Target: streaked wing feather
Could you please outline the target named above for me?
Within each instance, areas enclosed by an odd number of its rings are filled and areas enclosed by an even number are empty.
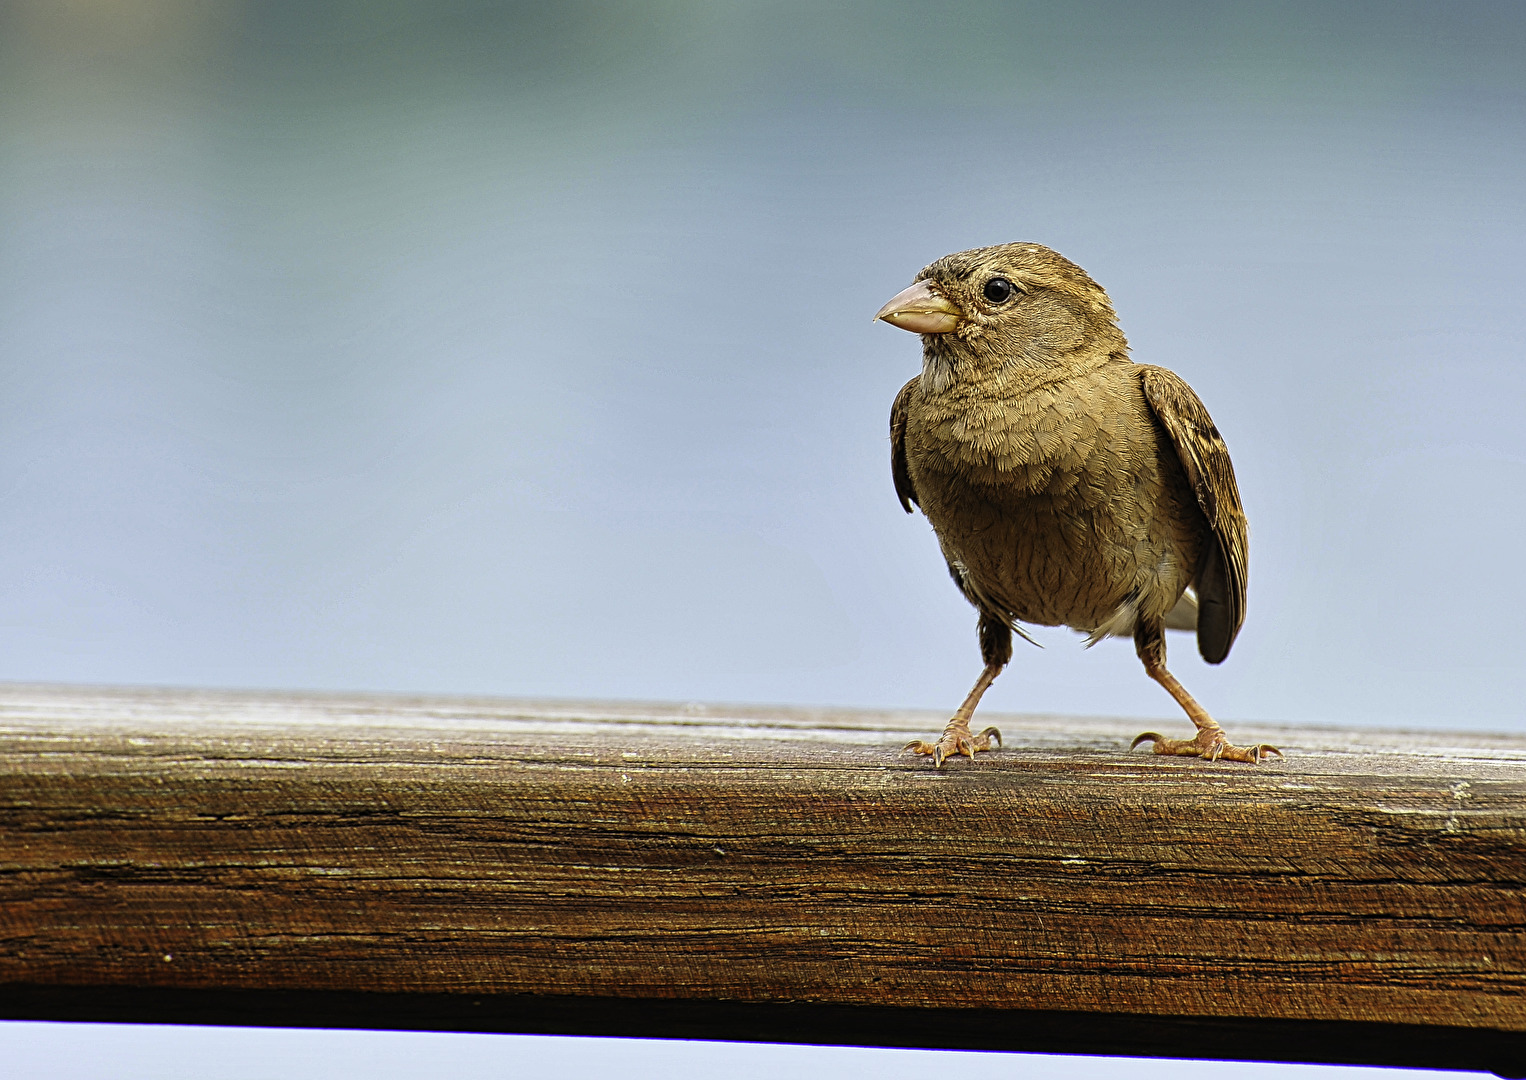
[[[912,483],[908,467],[906,445],[907,412],[911,395],[920,379],[914,378],[904,385],[895,398],[890,415],[891,458],[892,474],[895,490],[903,508],[908,514],[912,512],[912,503],[921,506]]]
[[[1217,664],[1226,656],[1243,623],[1246,604],[1248,551],[1248,529],[1227,447],[1202,402],[1186,382],[1168,369],[1140,364],[1140,375],[1146,400],[1170,438],[1217,543],[1204,560],[1197,579],[1199,648],[1206,660]]]

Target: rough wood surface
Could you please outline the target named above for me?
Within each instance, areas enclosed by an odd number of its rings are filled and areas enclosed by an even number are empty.
[[[897,751],[906,738],[938,730],[943,717],[922,713],[29,687],[0,687],[0,988],[11,1012],[67,989],[538,996],[561,1001],[660,1000],[1245,1020],[1414,1025],[1516,1038],[1526,1027],[1526,737],[1236,726],[1238,736],[1281,744],[1287,757],[1256,768],[1127,751],[1140,722],[997,716],[1008,748],[938,771]]]

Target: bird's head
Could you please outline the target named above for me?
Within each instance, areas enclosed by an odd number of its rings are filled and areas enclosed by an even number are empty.
[[[1018,368],[1031,370],[1060,365],[1097,354],[1125,353],[1127,345],[1106,292],[1081,268],[1047,247],[1031,243],[1013,243],[949,254],[921,270],[912,286],[898,294],[877,313],[876,318],[923,336],[925,369],[941,382]]]

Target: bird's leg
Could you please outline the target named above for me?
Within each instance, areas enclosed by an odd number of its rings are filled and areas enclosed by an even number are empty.
[[[941,737],[935,744],[916,739],[904,746],[904,750],[933,757],[935,767],[941,767],[946,758],[962,753],[973,759],[975,753],[1000,745],[1000,733],[996,727],[987,727],[977,735],[972,734],[969,722],[983,694],[1002,670],[1002,666],[987,664],[963,703],[948,722]]]
[[[1005,621],[982,613],[979,629],[984,668],[972,689],[946,726],[940,739],[935,744],[913,739],[902,750],[933,757],[935,767],[940,768],[947,758],[961,753],[973,759],[975,753],[1002,745],[999,730],[989,726],[977,735],[971,733],[970,720],[983,695],[1003,669],[1011,656],[1011,630]]]
[[[1191,740],[1168,739],[1155,732],[1146,732],[1134,738],[1131,749],[1146,741],[1154,741],[1153,753],[1160,754],[1204,757],[1210,760],[1224,760],[1258,763],[1265,754],[1282,755],[1276,747],[1261,743],[1250,747],[1238,747],[1229,742],[1222,728],[1165,667],[1166,648],[1162,628],[1158,621],[1148,625],[1142,620],[1135,634],[1136,648],[1148,675],[1166,689],[1187,714],[1198,730],[1196,738]]]

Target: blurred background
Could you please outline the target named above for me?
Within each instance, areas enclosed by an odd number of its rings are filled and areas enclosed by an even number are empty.
[[[951,708],[979,670],[973,614],[948,581],[926,519],[902,515],[890,485],[886,420],[894,391],[919,368],[918,340],[870,317],[926,263],[952,250],[1018,239],[1045,242],[1086,267],[1111,293],[1137,360],[1174,367],[1203,396],[1232,449],[1252,527],[1249,619],[1230,660],[1211,669],[1176,635],[1172,666],[1205,704],[1250,739],[1257,719],[1526,731],[1526,667],[1517,656],[1526,577],[1512,569],[1526,525],[1526,8],[1514,3],[611,3],[40,1],[0,3],[0,679]],[[1120,641],[1086,652],[1068,630],[1020,651],[986,708],[1157,717],[1176,712]]]
[[[1518,656],[1526,576],[1512,570],[1526,522],[1526,11],[1516,4],[898,4],[41,1],[0,9],[0,679],[945,707],[958,703],[979,668],[972,612],[948,581],[926,519],[904,517],[890,487],[886,425],[892,395],[919,367],[919,342],[870,316],[926,263],[951,250],[1023,238],[1050,244],[1110,289],[1137,360],[1172,366],[1199,390],[1231,444],[1252,526],[1250,617],[1230,662],[1210,670],[1186,637],[1173,637],[1180,676],[1222,718],[1526,729],[1526,667]],[[1086,653],[1068,630],[1020,652],[988,708],[1171,717],[1124,641]]]

